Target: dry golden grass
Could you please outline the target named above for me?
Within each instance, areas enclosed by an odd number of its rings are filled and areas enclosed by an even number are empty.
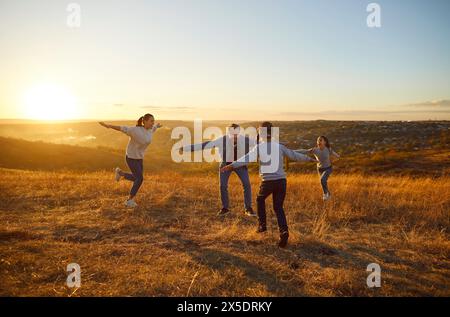
[[[236,176],[232,176],[230,194],[234,213],[224,218],[217,218],[215,214],[219,206],[217,175],[189,176],[173,173],[147,175],[138,199],[140,206],[134,210],[127,210],[122,205],[129,187],[127,182],[114,183],[111,173],[33,172],[0,169],[0,295],[15,296],[267,296],[450,296],[450,248],[449,237],[450,183],[448,178],[430,179],[413,179],[405,177],[367,177],[335,173],[329,180],[334,196],[332,202],[322,203],[317,175],[291,175],[288,179],[288,192],[285,207],[291,232],[290,245],[284,250],[276,248],[277,226],[270,206],[268,215],[269,231],[261,236],[254,233],[256,220],[242,215],[242,191]],[[69,289],[65,284],[67,263],[77,262],[83,271],[80,289]],[[380,264],[382,271],[382,287],[375,290],[366,287],[366,266],[372,262]],[[254,198],[259,184],[258,176],[252,175]]]

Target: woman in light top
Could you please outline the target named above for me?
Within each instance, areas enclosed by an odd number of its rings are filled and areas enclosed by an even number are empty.
[[[129,136],[129,141],[126,150],[126,162],[131,172],[130,174],[123,171],[118,167],[115,168],[115,180],[119,181],[122,177],[127,180],[133,182],[128,198],[124,205],[130,208],[135,208],[137,205],[134,199],[143,181],[143,160],[145,151],[150,144],[152,140],[153,133],[162,126],[158,123],[155,124],[154,116],[151,114],[145,114],[144,116],[140,117],[135,126],[118,126],[107,124],[103,122],[98,123],[106,128],[110,128],[124,133]]]
[[[339,154],[332,150],[328,138],[325,136],[319,136],[317,140],[317,146],[313,148],[306,150],[297,150],[295,151],[304,154],[313,154],[318,161],[317,168],[323,192],[323,200],[325,201],[331,199],[331,194],[329,190],[327,181],[333,170],[332,165],[331,157],[333,156],[337,158],[341,158]]]

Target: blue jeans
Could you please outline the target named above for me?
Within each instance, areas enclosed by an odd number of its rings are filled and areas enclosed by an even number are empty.
[[[126,162],[132,174],[128,173],[123,173],[124,178],[128,180],[133,182],[133,185],[130,191],[130,196],[133,197],[136,195],[143,181],[143,160],[141,159],[132,159],[128,157],[126,157]]]
[[[252,208],[252,197],[251,188],[248,171],[248,168],[246,166],[235,169],[234,171],[239,178],[243,186],[244,194],[244,208],[248,209]],[[230,176],[233,171],[220,172],[219,170],[220,189],[220,193],[221,197],[222,207],[228,209],[229,207],[228,182]],[[226,163],[221,163],[220,167],[226,166]]]
[[[325,194],[329,194],[328,184],[327,183],[328,179],[332,172],[332,167],[330,166],[326,168],[318,168],[318,172],[320,177],[320,180],[324,195]]]
[[[265,201],[268,196],[272,194],[273,206],[274,211],[276,215],[280,233],[288,231],[288,227],[286,218],[283,206],[286,194],[287,183],[286,179],[280,179],[276,180],[263,181],[260,186],[259,192],[257,196],[257,210],[259,225],[266,228],[266,208]]]

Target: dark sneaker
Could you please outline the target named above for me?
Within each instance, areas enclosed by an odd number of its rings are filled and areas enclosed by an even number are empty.
[[[289,236],[289,233],[286,231],[284,231],[284,232],[280,234],[280,239],[278,245],[281,248],[285,248],[287,244]]]
[[[219,216],[224,215],[229,213],[229,209],[225,208],[223,208],[216,214]]]
[[[253,217],[256,217],[256,214],[252,208],[247,208],[245,211],[245,215]]]
[[[256,233],[262,233],[267,231],[267,227],[264,225],[259,225],[256,231]]]

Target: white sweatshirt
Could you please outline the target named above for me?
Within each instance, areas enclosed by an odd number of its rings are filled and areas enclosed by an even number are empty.
[[[157,130],[156,126],[148,130],[141,126],[121,126],[121,131],[130,137],[127,147],[126,152],[127,157],[134,159],[143,159],[144,157],[145,151],[150,144],[152,140],[152,135]]]
[[[284,167],[284,157],[286,156],[290,159],[296,161],[311,161],[316,162],[316,160],[287,148],[283,145],[276,142],[261,142],[244,156],[232,163],[233,168],[237,168],[252,162],[259,161],[259,169],[260,175],[263,181],[277,180],[286,178]]]

